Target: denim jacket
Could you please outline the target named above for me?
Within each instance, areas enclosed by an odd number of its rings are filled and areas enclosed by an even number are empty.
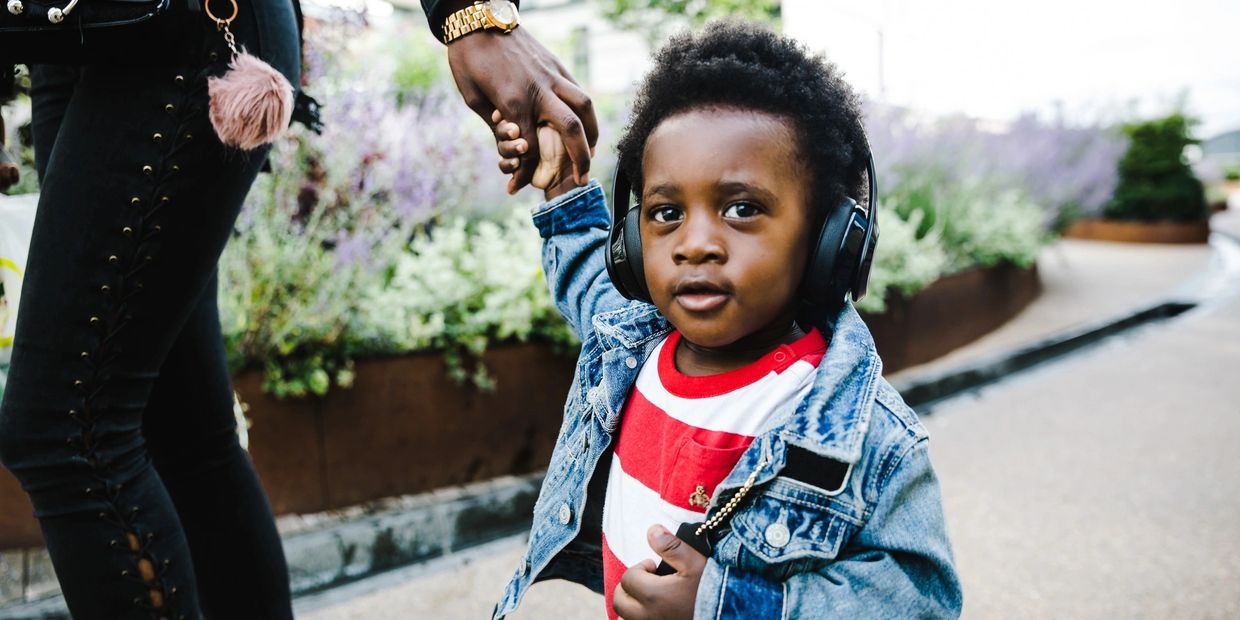
[[[927,454],[927,433],[901,397],[881,376],[881,363],[868,330],[850,303],[834,318],[818,325],[830,341],[807,398],[778,415],[783,422],[756,439],[712,495],[710,516],[757,471],[755,483],[746,499],[718,533],[697,592],[695,618],[957,618],[963,599],[943,518],[939,486]],[[602,592],[600,520],[607,471],[621,412],[643,363],[672,328],[653,305],[625,300],[611,284],[603,263],[609,217],[602,189],[595,182],[538,207],[533,220],[543,239],[543,267],[558,308],[583,343],[558,438],[535,508],[529,547],[494,612],[497,619],[513,611],[533,581],[563,577]],[[849,465],[840,489],[822,489],[783,475],[791,447]]]

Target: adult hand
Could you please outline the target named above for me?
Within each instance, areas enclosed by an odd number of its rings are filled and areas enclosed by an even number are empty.
[[[598,128],[592,102],[555,56],[520,26],[507,34],[491,30],[477,31],[448,43],[448,60],[455,82],[467,105],[489,125],[493,112],[498,110],[502,118],[518,125],[521,136],[536,136],[539,124],[551,126],[560,136],[573,168],[573,181],[580,186],[588,182],[591,156],[598,137]],[[539,161],[538,147],[535,140],[529,140],[529,147],[508,186],[509,193],[514,193],[529,183]]]
[[[577,186],[572,178],[573,172],[572,163],[567,156],[563,142],[554,129],[546,125],[540,125],[537,130],[538,164],[529,183],[533,187],[544,190],[545,201],[550,201]],[[495,125],[495,136],[500,159],[498,164],[501,172],[514,176],[520,171],[521,157],[529,150],[529,141],[519,135],[519,126],[503,119],[497,109],[491,119]]]
[[[655,574],[656,566],[653,561],[646,560],[626,571],[614,593],[613,606],[618,616],[625,620],[692,620],[698,586],[707,561],[705,557],[662,526],[654,525],[648,531],[648,542],[653,550],[677,572],[671,575],[661,576]]]

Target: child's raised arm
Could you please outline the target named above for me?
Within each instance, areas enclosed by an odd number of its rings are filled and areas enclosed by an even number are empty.
[[[627,303],[610,280],[604,264],[610,216],[602,189],[595,180],[584,187],[576,186],[571,162],[562,155],[563,144],[558,133],[546,126],[538,128],[539,162],[530,184],[544,190],[546,202],[534,210],[533,221],[543,239],[542,266],[556,307],[583,342],[592,330],[592,319],[596,314],[620,308]],[[516,190],[516,173],[520,167],[520,155],[528,151],[528,145],[516,125],[505,120],[496,112],[492,117],[500,157],[499,170],[515,176],[509,183],[510,192]]]

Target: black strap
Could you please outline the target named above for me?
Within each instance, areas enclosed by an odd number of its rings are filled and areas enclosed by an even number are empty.
[[[819,455],[800,447],[789,444],[787,448],[785,467],[780,472],[781,476],[802,482],[832,494],[837,493],[843,489],[851,466],[847,463]]]

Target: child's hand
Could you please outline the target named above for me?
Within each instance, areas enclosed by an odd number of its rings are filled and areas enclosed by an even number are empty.
[[[672,575],[660,576],[655,574],[656,566],[654,562],[646,560],[626,571],[614,593],[613,606],[617,614],[624,620],[692,620],[699,581],[708,559],[663,527],[655,524],[648,531],[648,541],[651,547],[669,565],[677,571]]]
[[[538,127],[537,133],[539,161],[530,181],[531,186],[544,190],[546,201],[577,187],[574,177],[572,160],[568,157],[562,140],[557,132],[547,124]],[[521,158],[529,149],[529,144],[520,135],[519,127],[514,123],[504,120],[497,109],[492,115],[500,158],[499,167],[502,173],[511,175],[507,189],[510,194],[518,190],[517,174],[521,167]]]

